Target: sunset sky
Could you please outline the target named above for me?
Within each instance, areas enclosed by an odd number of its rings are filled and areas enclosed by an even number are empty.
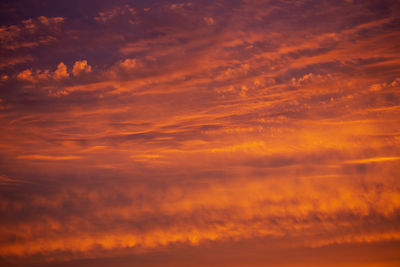
[[[74,266],[217,267],[400,266],[400,2],[396,0],[194,0],[190,1],[120,0],[1,0],[0,9],[0,266]]]

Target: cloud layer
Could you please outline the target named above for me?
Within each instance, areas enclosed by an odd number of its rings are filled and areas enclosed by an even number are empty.
[[[12,266],[28,266],[34,263],[40,266],[189,266],[332,266],[335,259],[343,266],[395,266],[399,264],[400,218],[400,186],[398,182],[400,158],[400,57],[399,4],[395,1],[223,1],[162,2],[155,1],[87,1],[83,3],[62,1],[58,7],[46,0],[39,6],[32,1],[1,4],[2,20],[0,39],[2,62],[0,66],[0,200],[0,262]]]

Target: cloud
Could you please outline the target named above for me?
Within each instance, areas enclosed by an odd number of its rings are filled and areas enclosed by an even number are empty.
[[[23,21],[17,23],[7,15],[0,33],[4,56],[0,86],[0,169],[0,258],[25,265],[87,265],[109,261],[121,266],[132,264],[141,265],[200,266],[265,266],[265,262],[275,266],[330,266],[332,258],[342,260],[344,266],[369,266],[371,260],[378,265],[384,265],[397,254],[386,249],[398,250],[400,208],[398,178],[400,110],[397,5],[389,1],[340,2],[334,3],[313,1],[290,3],[286,1],[223,1],[209,3],[203,1],[147,4],[138,1],[128,6],[97,1],[91,4],[62,2],[43,8],[46,17],[36,17],[24,9]],[[343,258],[357,250],[364,260]],[[244,258],[227,262],[221,255]],[[197,253],[203,261],[195,262],[191,257]],[[285,263],[287,253],[295,256]],[[178,263],[173,265],[172,253]],[[216,262],[204,262],[212,257]]]
[[[0,32],[1,48],[9,50],[17,50],[23,48],[30,48],[49,43],[54,42],[55,38],[53,33],[58,31],[60,26],[64,21],[64,17],[51,17],[41,16],[34,19],[29,19],[21,21],[20,24],[5,26],[0,27]]]
[[[126,60],[122,60],[119,64],[119,66],[120,66],[125,69],[128,70],[133,69],[135,68],[137,64],[136,59],[124,59]]]
[[[2,175],[0,175],[0,186],[19,185],[18,184],[25,182],[23,181],[22,181],[15,179]]]
[[[213,18],[209,17],[202,18],[204,19],[204,20],[207,24],[208,25],[210,26],[215,24],[215,22]]]
[[[83,60],[81,61],[76,61],[73,66],[72,73],[75,76],[77,76],[82,73],[90,73],[92,70],[92,68],[89,64],[88,66],[87,60]]]
[[[368,90],[373,92],[380,91],[386,88],[397,87],[400,85],[400,78],[395,78],[392,82],[388,83],[384,82],[384,83],[373,84],[369,86]]]
[[[375,158],[370,158],[355,160],[349,160],[345,163],[356,164],[361,163],[359,164],[366,163],[366,164],[369,163],[380,162],[396,160],[400,160],[400,157],[379,157]]]
[[[37,19],[44,25],[49,26],[59,24],[64,22],[64,18],[62,17],[53,17],[49,18],[45,16],[41,16]]]
[[[61,79],[69,77],[69,73],[68,73],[66,65],[62,62],[61,61],[57,67],[56,71],[54,73],[54,78],[57,79]]]
[[[42,155],[25,155],[17,157],[20,159],[25,159],[42,160],[47,160],[54,161],[52,160],[61,161],[68,160],[81,159],[81,157],[77,156],[60,156]]]
[[[50,72],[50,70],[42,70],[38,69],[34,71],[30,70],[32,69],[27,69],[17,74],[16,77],[19,80],[27,81],[32,83],[36,83],[41,81],[43,82],[48,81],[52,79],[56,80],[60,80],[65,79],[70,77],[70,74],[68,73],[67,66],[62,62],[61,62],[57,65],[57,69],[53,72]],[[78,73],[83,71],[86,72],[92,67],[85,65],[82,63],[84,65],[74,65],[75,73]],[[84,69],[77,72],[77,68],[79,68],[81,67]]]
[[[17,78],[21,80],[31,81],[32,83],[35,80],[32,74],[32,71],[28,69],[22,72],[17,75]]]
[[[97,16],[93,18],[95,19],[94,20],[100,23],[107,23],[114,20],[118,19],[122,16],[127,16],[133,18],[136,14],[136,13],[135,9],[128,5],[126,5],[121,7],[117,6],[107,10],[99,12]],[[129,20],[129,22],[133,22],[133,20]]]
[[[12,66],[19,65],[33,60],[34,59],[30,56],[5,56],[4,59],[4,61],[0,63],[0,69],[8,68]]]
[[[4,231],[3,235],[15,235],[19,242],[2,248],[3,253],[22,256],[57,251],[95,253],[98,246],[103,251],[126,248],[138,248],[151,249],[179,242],[198,246],[208,240],[221,241],[233,238],[250,238],[254,237],[285,238],[289,243],[295,240],[299,231],[308,238],[296,242],[296,246],[304,246],[317,247],[332,243],[336,244],[360,242],[373,242],[398,239],[398,231],[391,227],[374,232],[370,232],[368,225],[378,225],[382,223],[388,223],[397,216],[398,203],[392,202],[393,198],[398,196],[398,192],[390,188],[390,183],[382,187],[368,182],[367,188],[359,190],[359,184],[343,180],[321,180],[317,177],[299,180],[290,178],[283,184],[279,179],[263,179],[256,181],[248,181],[244,178],[229,180],[214,180],[201,184],[177,184],[165,187],[153,187],[150,191],[151,184],[101,185],[94,190],[92,183],[91,187],[67,188],[61,189],[59,193],[46,196],[34,195],[24,205],[29,205],[33,210],[40,209],[50,218],[39,224],[39,217],[29,213],[25,218],[31,220],[29,224],[31,232],[41,232],[42,245],[31,241],[31,237],[21,234],[20,229],[28,226],[20,223]],[[119,224],[119,229],[104,229],[108,223]],[[70,211],[67,219],[61,210]],[[68,236],[62,234],[65,228],[69,229]],[[9,216],[18,216],[18,209]],[[96,226],[85,222],[97,221]],[[69,224],[62,222],[63,218],[68,220]],[[365,198],[372,200],[366,204]],[[147,191],[146,197],[140,194]],[[157,210],[156,214],[150,211]]]

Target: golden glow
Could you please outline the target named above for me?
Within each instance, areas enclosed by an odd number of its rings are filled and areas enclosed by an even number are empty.
[[[339,1],[332,3],[245,0],[210,3],[182,1],[149,4],[140,0],[124,4],[96,2],[86,13],[87,4],[67,4],[63,14],[25,18],[28,11],[4,17],[10,22],[0,27],[0,45],[4,58],[0,66],[0,264],[80,266],[224,266],[399,266],[398,253],[400,246],[400,131],[400,32],[397,28],[399,6],[392,1]],[[3,15],[10,14],[22,6],[0,4]]]

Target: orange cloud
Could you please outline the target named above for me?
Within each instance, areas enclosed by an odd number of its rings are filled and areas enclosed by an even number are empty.
[[[0,172],[0,263],[25,265],[96,266],[260,266],[396,266],[400,237],[400,190],[398,185],[400,150],[399,33],[396,27],[398,8],[393,2],[344,1],[333,4],[313,1],[295,3],[245,0],[213,3],[154,3],[149,7],[140,2],[119,6],[99,1],[92,5],[66,3],[62,17],[49,16],[29,19],[16,24],[12,21],[0,29],[1,45],[4,49],[0,87]],[[84,17],[78,15],[90,9]]]
[[[81,60],[83,61],[76,61],[73,66],[72,73],[74,76],[78,76],[81,73],[90,73],[92,71],[92,67],[89,65],[88,64],[86,60]]]
[[[32,71],[28,69],[21,72],[17,75],[17,77],[18,79],[23,80],[29,81],[33,82],[35,80],[32,74]]]
[[[38,20],[43,24],[47,26],[49,26],[53,24],[57,24],[62,23],[64,22],[64,18],[62,17],[52,17],[50,18],[45,16],[41,16],[37,18],[39,19]]]
[[[54,74],[54,78],[57,79],[61,79],[69,77],[69,73],[68,73],[66,65],[62,62],[57,66],[56,72],[55,70]]]

